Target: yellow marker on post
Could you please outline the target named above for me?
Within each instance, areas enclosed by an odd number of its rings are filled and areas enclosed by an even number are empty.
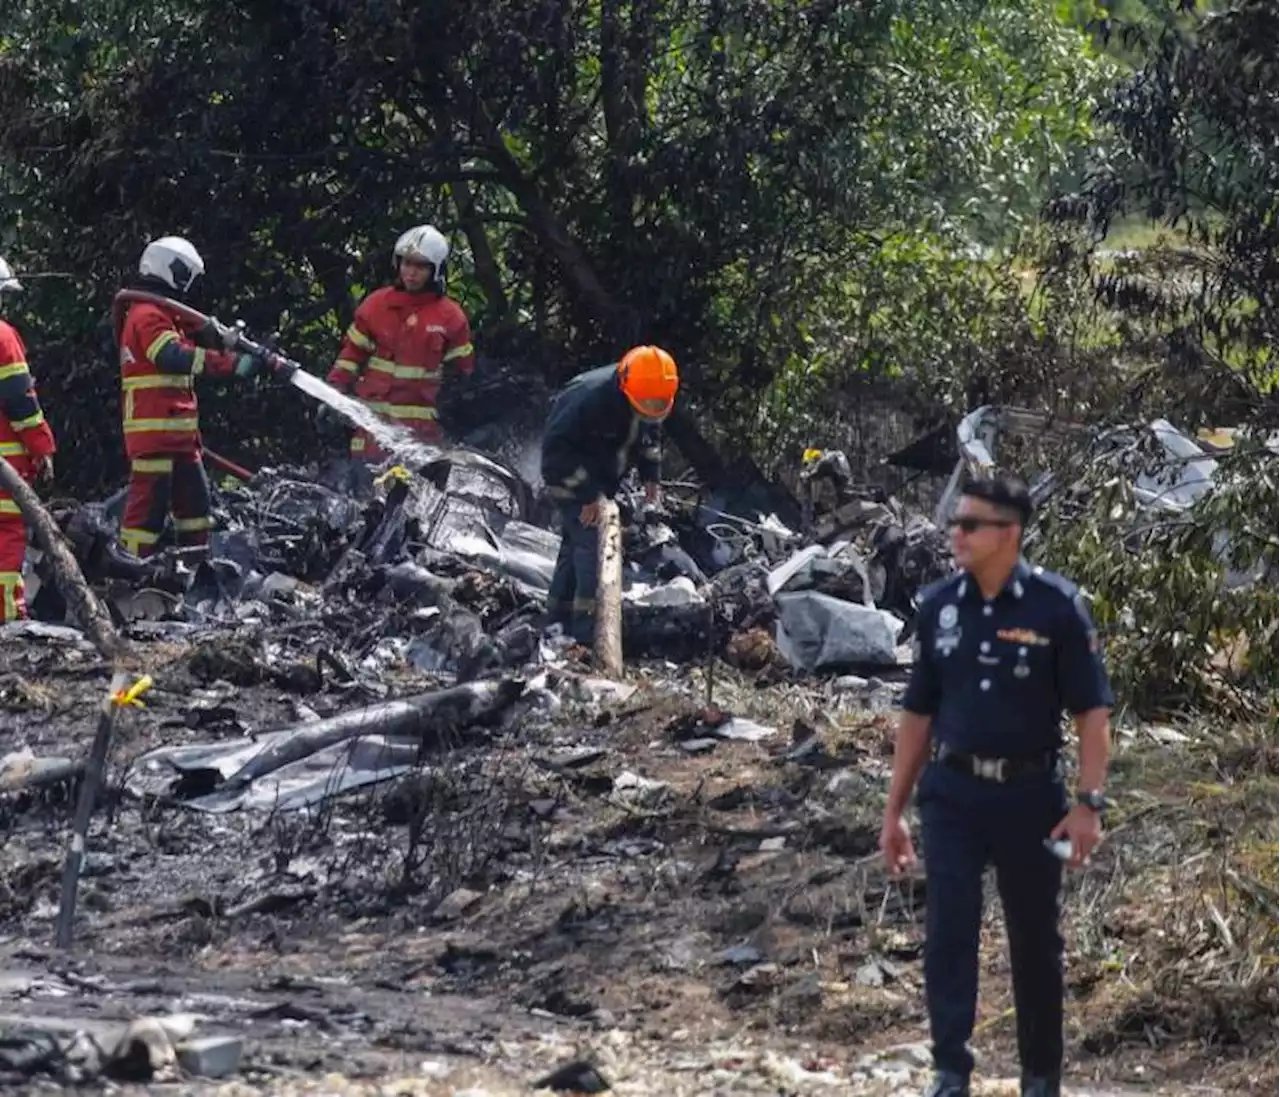
[[[412,481],[412,475],[407,469],[400,465],[394,465],[375,480],[376,486],[381,486],[390,480],[395,480],[406,484]]]
[[[101,704],[101,710],[95,735],[87,760],[73,822],[72,837],[64,862],[55,935],[57,947],[64,949],[71,947],[74,915],[81,867],[87,850],[87,837],[91,816],[102,780],[114,724],[122,709],[129,707],[145,707],[141,698],[154,684],[151,675],[144,675],[128,686],[128,677],[123,671],[116,671]]]
[[[151,675],[144,675],[126,690],[119,690],[113,695],[112,700],[115,705],[121,707],[129,706],[146,707],[140,697],[151,689],[154,683]]]

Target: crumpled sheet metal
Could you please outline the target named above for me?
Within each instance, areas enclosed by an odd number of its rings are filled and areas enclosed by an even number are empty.
[[[903,626],[902,620],[887,611],[843,601],[814,591],[781,593],[775,597],[779,612],[775,642],[780,653],[795,668],[805,671],[864,666],[897,666],[896,645]]]
[[[304,733],[285,731],[219,742],[160,748],[141,757],[128,780],[129,790],[136,795],[173,796],[195,811],[220,814],[236,811],[292,811],[320,804],[327,799],[402,776],[416,765],[422,750],[421,737],[368,735],[336,744],[239,787],[219,787],[256,756],[286,738]]]

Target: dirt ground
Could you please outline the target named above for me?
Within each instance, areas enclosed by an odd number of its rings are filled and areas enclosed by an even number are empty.
[[[199,1014],[199,1032],[242,1035],[245,1058],[235,1079],[111,1083],[114,1092],[525,1094],[553,1068],[586,1058],[619,1094],[917,1093],[928,1072],[920,957],[925,880],[887,881],[874,853],[891,752],[893,682],[838,692],[828,683],[762,685],[721,667],[712,694],[717,706],[776,731],[758,741],[707,740],[702,672],[662,665],[633,670],[639,690],[626,700],[566,684],[558,712],[522,710],[484,746],[461,747],[393,788],[357,793],[317,814],[203,814],[120,790],[131,761],[156,745],[212,740],[294,723],[301,703],[322,715],[353,703],[331,685],[309,694],[265,686],[220,687],[181,644],[146,648],[156,689],[122,721],[112,758],[112,787],[91,834],[73,950],[53,948],[53,921],[71,811],[68,788],[0,797],[0,1014],[100,1023],[173,1012]],[[1244,760],[1235,776],[1194,771],[1197,755],[1139,732],[1124,737],[1116,769],[1117,833],[1067,894],[1069,1072],[1075,1095],[1273,1093],[1277,1087],[1275,969],[1247,970],[1247,922],[1226,894],[1213,904],[1226,929],[1187,899],[1218,854],[1205,829],[1243,842],[1244,790],[1269,789],[1274,813],[1275,753]],[[0,751],[83,754],[108,677],[97,657],[53,641],[0,639]],[[982,1093],[1015,1093],[1014,1028],[998,904],[989,904],[977,1044]],[[1206,815],[1184,789],[1210,778],[1226,791]],[[428,677],[390,676],[396,693],[430,687]],[[1275,818],[1246,818],[1272,836]]]

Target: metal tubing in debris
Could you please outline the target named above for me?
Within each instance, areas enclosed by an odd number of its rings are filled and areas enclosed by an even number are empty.
[[[424,745],[441,746],[447,732],[492,721],[524,692],[524,683],[519,678],[473,682],[399,700],[384,702],[283,730],[273,742],[227,778],[226,787],[242,787],[289,764],[343,741],[363,735],[422,735]]]
[[[202,453],[204,460],[215,467],[246,483],[253,479],[254,473],[248,469],[209,449],[204,446]]]
[[[78,800],[74,819],[72,840],[65,859],[56,929],[57,948],[66,949],[71,946],[78,884],[86,848],[87,834],[119,708],[117,699],[129,680],[126,674],[117,671],[104,699]]]
[[[594,651],[597,668],[609,677],[620,678],[623,670],[621,591],[622,569],[622,548],[619,513],[615,501],[605,499],[599,504],[598,531],[598,580],[596,604]]]

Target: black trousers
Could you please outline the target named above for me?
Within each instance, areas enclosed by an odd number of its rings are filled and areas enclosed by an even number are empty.
[[[973,1031],[978,987],[978,948],[983,905],[983,875],[987,864],[993,864],[1007,928],[1016,1012],[1018,1050],[1024,1075],[1059,1077],[1063,1058],[1063,941],[1059,931],[1059,899],[1063,865],[1042,843],[1066,812],[1066,792],[1060,779],[1051,775],[1026,775],[1000,785],[946,769],[935,762],[929,765],[921,779],[918,801],[921,815],[923,854],[927,876],[925,983],[936,1067],[968,1077],[974,1063],[968,1044]]]
[[[598,527],[584,526],[579,518],[581,505],[572,504],[561,509],[561,542],[547,599],[547,615],[551,622],[561,624],[577,643],[589,645],[594,641],[596,600],[598,581]]]

